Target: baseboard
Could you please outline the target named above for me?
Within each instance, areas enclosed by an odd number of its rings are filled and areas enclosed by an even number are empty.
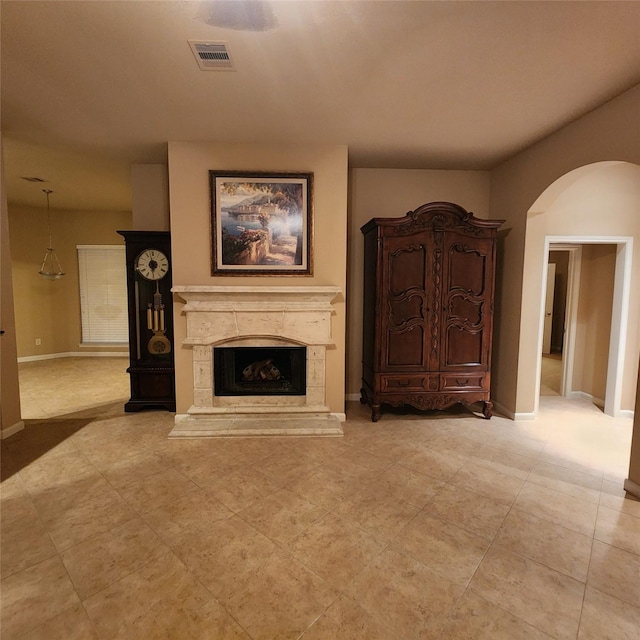
[[[514,414],[513,420],[518,421],[532,421],[536,419],[536,414],[533,412],[518,412]]]
[[[582,391],[572,391],[568,397],[575,398],[580,398],[588,401],[598,407],[602,409],[605,405],[605,400],[600,398],[595,397],[592,395]],[[634,410],[625,410],[621,409],[616,412],[615,417],[619,417],[628,418],[634,419],[635,415]]]
[[[628,493],[639,499],[640,499],[640,485],[629,479],[624,480],[624,490]]]
[[[353,393],[351,394],[346,394],[345,399],[347,401],[360,401],[361,397],[359,393]]]
[[[4,429],[0,433],[0,439],[5,439],[23,430],[25,427],[24,421],[20,421],[13,425]]]
[[[345,422],[346,420],[346,413],[341,413],[331,412],[333,413],[329,414],[335,417],[341,422]]]
[[[48,354],[33,356],[26,356],[17,358],[18,363],[37,361],[47,360],[70,357],[129,357],[129,352],[107,352],[103,351],[97,352],[88,352],[84,351],[82,352],[69,352]]]
[[[573,391],[568,394],[568,397],[584,399],[601,408],[605,407],[605,400],[594,396],[593,395],[583,391]]]

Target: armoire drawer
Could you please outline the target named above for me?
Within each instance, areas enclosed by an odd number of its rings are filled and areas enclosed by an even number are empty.
[[[439,380],[437,375],[409,374],[403,375],[381,375],[381,391],[385,392],[406,391],[438,391]]]
[[[441,390],[484,390],[484,374],[443,374],[441,377]]]

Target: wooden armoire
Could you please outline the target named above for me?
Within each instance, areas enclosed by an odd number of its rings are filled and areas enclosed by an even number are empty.
[[[372,421],[379,420],[381,403],[396,406],[409,405],[422,410],[445,409],[459,402],[468,406],[481,401],[484,418],[491,418],[493,405],[490,398],[490,364],[491,360],[497,228],[505,221],[480,219],[456,204],[445,202],[433,202],[422,206],[400,218],[374,218],[362,227],[364,238],[364,302],[362,403],[370,404]]]

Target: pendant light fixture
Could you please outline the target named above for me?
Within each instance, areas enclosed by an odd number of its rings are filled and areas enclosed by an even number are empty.
[[[49,189],[43,189],[43,191],[46,195],[47,199],[47,215],[48,237],[48,244],[39,273],[44,279],[54,280],[58,279],[65,275],[65,274],[62,270],[58,257],[52,245],[50,210],[49,196],[53,191]]]

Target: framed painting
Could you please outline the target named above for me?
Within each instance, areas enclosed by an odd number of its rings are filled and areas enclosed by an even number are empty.
[[[313,173],[281,173],[222,171],[211,170],[210,174],[212,250],[212,275],[312,275],[312,221]]]

